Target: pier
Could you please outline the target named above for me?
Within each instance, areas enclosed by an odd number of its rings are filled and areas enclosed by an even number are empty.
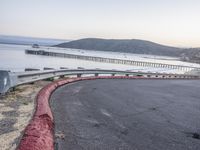
[[[77,55],[73,54],[61,53],[55,52],[51,52],[40,50],[25,50],[26,55],[27,54],[38,55],[49,56],[65,58],[73,59],[77,59],[91,61],[98,62],[109,63],[120,64],[129,65],[138,66],[147,67],[162,68],[175,69],[187,72],[195,69],[196,70],[200,70],[200,68],[187,66],[179,65],[165,64],[159,63],[147,62],[131,60],[116,59],[112,58],[108,58],[92,56]]]

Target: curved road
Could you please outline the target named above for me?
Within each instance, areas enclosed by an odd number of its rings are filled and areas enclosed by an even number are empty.
[[[75,83],[66,85],[57,89],[52,95],[50,101],[55,121],[55,148],[61,150],[191,150],[200,150],[200,80],[116,80],[107,80],[102,80],[82,81]]]

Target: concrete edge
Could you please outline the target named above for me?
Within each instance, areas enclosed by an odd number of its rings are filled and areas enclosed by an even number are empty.
[[[79,81],[85,80],[106,79],[162,79],[163,81],[163,78],[151,78],[132,76],[99,76],[95,77],[86,77],[72,78],[61,80],[59,80],[49,84],[40,90],[36,98],[36,109],[32,119],[25,129],[24,134],[17,148],[17,150],[54,150],[54,122],[52,113],[49,104],[49,100],[52,93],[59,87],[66,84]]]

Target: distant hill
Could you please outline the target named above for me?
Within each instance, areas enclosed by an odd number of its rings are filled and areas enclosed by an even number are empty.
[[[181,53],[181,60],[186,61],[192,62],[195,63],[200,63],[200,48],[191,48],[189,49],[184,49],[184,51],[185,52]]]
[[[12,44],[25,45],[29,45],[38,44],[44,46],[50,46],[65,42],[67,41],[65,40],[56,39],[42,38],[36,38],[30,37],[14,36],[0,35],[0,44]]]
[[[108,39],[88,38],[84,39],[82,39],[69,42],[62,43],[54,46],[59,47],[68,48],[83,49],[90,50],[107,51],[120,52],[124,52],[140,54],[162,55],[167,56],[174,56],[179,57],[184,50],[180,48],[172,47],[159,44],[148,41],[135,39],[128,40]]]

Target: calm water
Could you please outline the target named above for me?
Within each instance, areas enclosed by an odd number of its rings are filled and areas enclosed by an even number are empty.
[[[104,69],[113,69],[124,70],[143,71],[164,72],[173,72],[177,70],[172,70],[168,69],[168,70],[161,68],[156,68],[142,67],[126,65],[113,64],[105,63],[94,62],[88,61],[54,57],[29,55],[25,54],[25,49],[31,49],[31,46],[17,45],[0,44],[0,70],[9,70],[17,72],[18,71],[24,71],[25,68],[35,68],[42,69],[45,67],[49,67],[53,68],[58,69],[61,67],[66,67],[72,69],[74,69],[78,67],[83,67],[89,69],[99,68]],[[65,52],[75,54],[90,55],[94,56],[94,55],[98,56],[115,58],[119,58],[137,60],[141,60],[157,62],[173,63],[191,66],[197,66],[196,64],[184,63],[179,61],[173,60],[175,58],[164,57],[168,60],[161,60],[161,58],[159,58],[155,59],[155,56],[135,55],[131,54],[117,53],[113,53],[111,52],[107,53],[91,51],[78,50],[68,49],[42,47],[42,49],[50,51]]]

